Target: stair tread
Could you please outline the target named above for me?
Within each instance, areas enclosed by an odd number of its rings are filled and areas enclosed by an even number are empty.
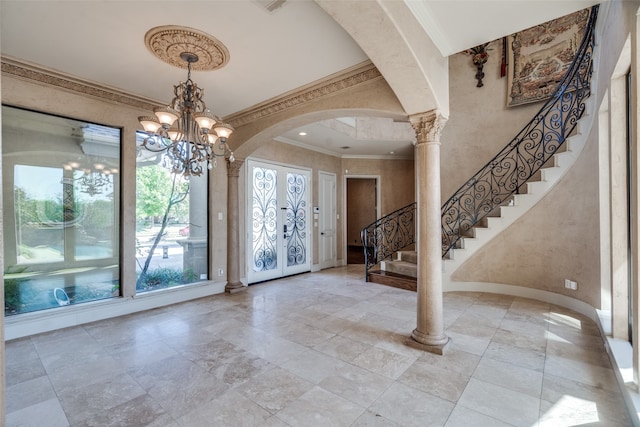
[[[416,265],[418,264],[409,261],[403,260],[384,260],[385,263],[392,263],[398,265]]]

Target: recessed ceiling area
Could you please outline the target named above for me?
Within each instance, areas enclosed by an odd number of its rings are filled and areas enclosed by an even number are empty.
[[[372,117],[342,117],[340,118],[324,120],[292,129],[275,139],[278,141],[338,157],[355,157],[407,159],[413,157],[415,138],[415,133],[408,122],[397,122],[390,118]]]

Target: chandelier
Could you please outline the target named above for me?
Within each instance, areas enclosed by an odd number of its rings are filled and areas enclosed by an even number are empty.
[[[210,169],[216,166],[216,157],[225,157],[231,162],[235,161],[233,153],[227,144],[227,139],[234,129],[229,125],[224,123],[207,108],[203,98],[204,90],[200,88],[191,79],[191,64],[197,62],[199,58],[195,53],[183,52],[179,57],[187,63],[188,72],[186,81],[174,86],[174,97],[168,107],[158,107],[153,110],[156,117],[142,116],[138,118],[147,135],[140,146],[152,152],[164,152],[163,161],[172,173],[181,174],[187,178],[191,176],[199,176],[204,172],[204,168]]]

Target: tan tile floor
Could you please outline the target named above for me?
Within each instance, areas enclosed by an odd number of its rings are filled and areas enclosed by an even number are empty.
[[[127,316],[7,342],[7,426],[68,426],[444,426],[448,427],[555,426],[630,426],[615,378],[594,323],[576,313],[538,301],[486,293],[446,293],[444,298],[447,333],[454,340],[444,357],[421,352],[402,344],[415,326],[415,293],[364,282],[362,266],[351,265],[250,286],[245,293],[219,295]]]

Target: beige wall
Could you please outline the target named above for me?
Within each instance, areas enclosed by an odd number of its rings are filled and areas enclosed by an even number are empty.
[[[595,141],[590,141],[577,162],[555,188],[517,222],[495,238],[466,263],[453,275],[453,279],[459,281],[473,281],[509,284],[544,290],[577,298],[595,307],[599,307],[600,299],[599,226],[598,175],[593,172],[598,170],[597,154],[598,150]],[[564,288],[565,278],[578,282],[578,291],[572,291]]]
[[[599,305],[599,231],[596,169],[598,165],[597,134],[594,130],[584,152],[574,167],[546,198],[498,238],[483,249],[456,273],[455,279],[465,281],[486,281],[513,284],[565,293],[562,280],[569,278],[578,282],[579,290],[569,294],[595,306]],[[444,201],[528,122],[541,104],[533,104],[506,109],[506,78],[499,78],[501,42],[493,42],[485,69],[484,87],[476,88],[475,69],[468,54],[459,54],[449,57],[450,117],[441,137],[442,181],[442,197]],[[135,231],[135,179],[135,131],[138,127],[137,116],[149,112],[122,103],[107,101],[42,84],[35,84],[9,76],[2,76],[2,101],[8,104],[123,128],[122,209],[123,213],[122,270],[124,285],[135,283]],[[381,211],[383,215],[415,201],[413,160],[340,159],[260,138],[242,150],[245,155],[311,168],[313,182],[317,182],[319,170],[337,173],[337,210],[342,219],[344,170],[349,175],[380,175]],[[241,140],[248,140],[267,128],[273,133],[280,131],[278,125],[293,117],[302,122],[310,121],[311,113],[320,111],[329,118],[352,110],[362,112],[366,109],[390,116],[403,114],[398,102],[382,78],[364,83],[350,91],[349,96],[324,98],[298,109],[269,117],[237,131]],[[601,71],[598,98],[602,96],[637,7],[637,2],[614,2],[608,17],[610,21],[600,41],[604,72]],[[216,196],[210,208],[212,212],[226,211],[226,175],[218,168],[212,190]],[[216,220],[212,228],[212,241],[226,242],[226,225]],[[213,266],[225,265],[226,251],[223,245],[214,245]],[[341,219],[338,223],[338,259],[342,259],[345,240]],[[318,203],[317,185],[314,185],[312,201]],[[317,263],[317,238],[314,237],[314,263]]]
[[[123,262],[121,266],[122,288],[125,295],[131,295],[135,290],[135,134],[137,126],[137,116],[147,112],[135,108],[102,101],[96,98],[84,96],[55,88],[56,87],[35,84],[3,75],[2,100],[5,104],[97,123],[122,128],[123,147],[121,154],[122,162],[121,175],[123,183],[122,187],[121,202],[123,216],[122,227],[122,243],[121,254]],[[2,189],[5,193],[10,189]]]
[[[139,126],[137,116],[148,115],[149,111],[131,106],[120,102],[103,100],[97,97],[64,90],[49,85],[33,83],[7,75],[2,75],[2,100],[4,104],[96,123],[122,128],[121,177],[122,183],[121,190],[121,266],[122,288],[125,297],[135,294],[136,269],[135,260],[135,180],[136,154],[135,133]],[[216,244],[226,242],[227,233],[226,224],[227,211],[226,194],[226,172],[223,164],[213,171],[209,190],[212,195],[209,208],[210,212],[222,212],[223,220],[213,220],[209,240],[213,242],[211,266],[222,267],[226,270],[226,244]],[[226,275],[220,276],[210,274],[213,281],[226,281]]]
[[[337,191],[336,198],[338,219],[337,224],[337,258],[339,262],[345,258],[346,238],[346,228],[344,210],[344,203],[345,175],[352,177],[360,175],[367,176],[379,176],[381,200],[381,213],[384,215],[415,201],[414,190],[414,165],[413,160],[399,160],[347,158],[343,159],[272,140],[262,144],[251,154],[250,158],[271,161],[311,169],[312,173],[312,204],[317,205],[319,200],[318,191],[318,171],[324,171],[336,174],[336,184]],[[318,231],[316,227],[312,235],[313,255],[312,264],[318,264]],[[246,185],[243,178],[240,187],[240,202],[241,218],[245,218],[246,196],[244,189]],[[241,238],[241,256],[244,260],[246,242]],[[240,231],[241,236],[245,236],[244,223]],[[245,176],[244,167],[240,177]]]
[[[358,159],[354,158],[346,158],[342,160],[342,168],[348,176],[364,175],[367,176],[379,176],[380,190],[381,215],[383,216],[409,204],[415,201],[415,189],[414,164],[413,160]]]
[[[253,152],[261,147],[265,142],[275,138],[291,129],[322,120],[340,117],[373,116],[392,118],[398,120],[406,120],[406,115],[394,94],[385,80],[380,76],[362,82],[356,85],[337,90],[335,85],[325,82],[319,90],[300,90],[299,98],[303,98],[304,102],[292,102],[290,106],[265,115],[257,117],[246,123],[236,124],[233,136],[229,141],[238,158],[245,158],[251,156]],[[286,95],[283,102],[273,103],[274,107],[288,104]],[[233,115],[227,119],[233,125],[237,119]],[[342,88],[342,84],[336,86]],[[349,81],[348,77],[343,80]]]
[[[312,169],[313,194],[312,204],[317,205],[318,199],[318,171],[335,173],[337,190],[336,202],[337,212],[337,259],[339,264],[345,257],[346,244],[344,216],[344,175],[345,165],[341,165],[340,158],[319,153],[294,146],[274,141],[276,137],[293,128],[321,120],[349,116],[353,117],[364,116],[386,117],[398,120],[406,120],[406,115],[394,93],[372,64],[366,63],[353,69],[354,76],[365,76],[362,81],[345,73],[302,89],[294,94],[284,95],[281,102],[268,103],[268,114],[253,116],[252,110],[238,113],[226,118],[236,129],[230,141],[235,151],[236,158],[243,159],[252,158],[266,160]],[[354,164],[358,165],[356,174],[379,175],[385,161],[356,160]],[[411,199],[405,202],[404,191],[382,194],[384,214],[385,195],[387,205],[401,207],[413,201],[413,176],[411,176]],[[240,218],[246,218],[245,167],[240,172],[239,192]],[[312,235],[313,247],[313,265],[318,263],[318,247],[317,228]],[[246,238],[241,237],[241,260],[245,259]],[[401,179],[387,179],[387,182],[399,181],[406,183],[404,171],[400,171]],[[246,236],[245,223],[241,221],[240,236]],[[244,122],[245,117],[252,117],[250,121]],[[413,175],[413,162],[409,161],[411,169]],[[293,102],[303,98],[305,102]],[[390,177],[386,169],[383,175]],[[255,111],[262,111],[259,105]],[[294,99],[287,98],[294,95]]]
[[[291,127],[319,119],[348,115],[369,115],[390,117],[400,120],[406,118],[395,96],[380,75],[327,96],[321,96],[304,103],[261,118],[237,128],[229,143],[243,145],[236,153],[236,158],[243,159],[249,156],[312,169],[312,205],[318,205],[318,171],[336,173],[337,195],[337,257],[338,261],[343,260],[346,241],[344,236],[343,211],[343,167],[339,158],[314,152],[297,147],[271,141],[272,137]],[[3,102],[7,104],[123,128],[122,177],[122,278],[126,296],[135,293],[135,185],[135,132],[139,126],[137,119],[138,115],[148,115],[150,111],[130,106],[122,102],[102,100],[93,94],[85,95],[41,83],[34,83],[3,74]],[[212,278],[217,281],[226,280],[226,275],[217,276],[218,269],[222,268],[226,271],[227,208],[226,203],[226,175],[224,167],[219,166],[212,174],[210,192],[212,196],[209,208],[211,215],[212,267]],[[413,201],[413,163],[409,160],[410,172],[406,166],[391,169],[381,161],[356,162],[363,173],[384,175],[383,186],[396,182],[403,183],[400,187],[407,190],[399,191],[389,186],[383,193],[383,214]],[[240,218],[245,218],[244,179],[241,169],[240,182]],[[312,236],[314,265],[318,262],[317,227]],[[245,236],[245,223],[241,221],[240,236]],[[244,239],[241,238],[241,259],[244,259]],[[369,70],[373,66],[365,64],[364,69]],[[378,72],[373,68],[369,73],[374,75]],[[411,197],[405,197],[408,191]]]
[[[507,77],[500,78],[500,71],[502,40],[489,43],[489,58],[484,67],[484,87],[476,88],[476,68],[468,54],[460,53],[449,57],[450,87],[450,115],[441,135],[441,193],[443,204],[468,179],[483,166],[521,130],[541,107],[539,103],[507,108]]]
[[[523,286],[568,295],[598,308],[600,304],[600,247],[598,177],[598,131],[597,126],[590,130],[587,145],[575,164],[545,198],[511,226],[478,252],[453,275],[453,280],[500,283]],[[599,90],[590,101],[595,106],[590,113],[597,114],[597,108],[608,86],[610,77],[630,28],[629,20],[635,13],[632,2],[616,2],[607,16],[601,9],[600,20],[608,17],[609,23],[599,22],[599,29],[607,28],[598,43],[607,48],[601,50],[599,59],[601,66],[597,83],[591,86]],[[482,124],[491,121],[491,132],[502,133],[500,126],[509,127],[509,131],[514,134],[520,129],[513,130],[516,113],[509,112],[497,123],[487,115],[494,113],[493,109],[498,107],[490,97],[486,97],[487,108],[477,108],[474,122]],[[458,146],[450,137],[454,134],[461,138],[464,132],[476,136],[473,151],[483,144],[489,147],[493,142],[481,132],[474,132],[463,124],[464,120],[453,119],[456,110],[452,107],[452,117],[447,126],[447,141]],[[454,178],[456,167],[452,148],[443,141],[443,149],[448,148],[447,162],[443,162],[443,175],[447,177],[447,184],[452,187],[452,181],[464,181],[464,177]],[[454,67],[464,55],[457,55],[452,61],[451,76],[452,86],[458,87],[462,81],[471,77],[466,70]],[[487,72],[486,88],[506,85],[506,80],[499,80],[494,73]],[[572,291],[564,289],[564,279],[578,281],[578,291]],[[456,90],[451,102],[460,106],[462,91]],[[462,160],[467,177],[469,160]],[[464,150],[460,149],[458,155],[465,158]],[[499,56],[495,49],[492,56]],[[525,107],[524,112],[533,107]],[[491,149],[496,152],[498,147]]]

